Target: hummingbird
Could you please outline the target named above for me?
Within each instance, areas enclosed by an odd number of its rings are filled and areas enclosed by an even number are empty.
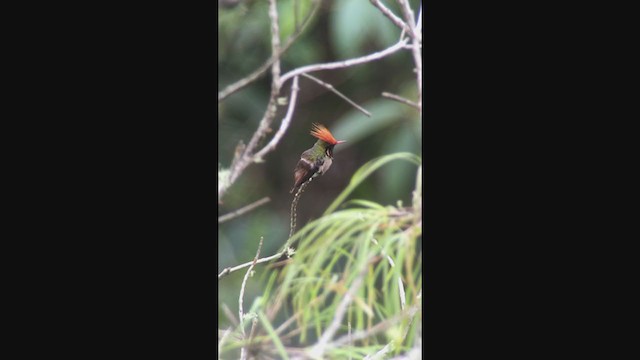
[[[295,184],[289,193],[293,193],[304,183],[311,179],[327,172],[332,163],[333,155],[333,149],[335,145],[346,142],[344,141],[337,141],[326,127],[320,124],[313,123],[310,134],[318,139],[313,147],[303,152],[300,159],[295,168],[294,175]]]

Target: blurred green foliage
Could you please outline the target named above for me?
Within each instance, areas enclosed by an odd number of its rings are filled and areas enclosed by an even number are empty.
[[[377,157],[398,152],[407,152],[421,156],[421,121],[418,110],[380,96],[384,90],[414,100],[417,95],[413,61],[408,49],[383,59],[349,68],[312,73],[372,113],[370,119],[333,93],[306,78],[301,77],[299,99],[290,127],[275,151],[267,155],[264,163],[250,165],[228,191],[219,207],[220,216],[268,195],[272,202],[219,226],[218,254],[219,270],[251,260],[255,254],[260,236],[264,236],[263,256],[275,254],[286,242],[289,229],[289,213],[292,197],[289,191],[293,183],[293,170],[302,152],[312,146],[315,140],[309,134],[311,122],[326,124],[337,139],[348,141],[336,147],[332,168],[307,188],[298,206],[298,229],[319,217],[348,184],[355,171],[365,163]],[[282,73],[305,65],[343,60],[379,51],[395,43],[400,37],[400,31],[367,0],[330,0],[322,2],[304,31],[282,58]],[[243,0],[233,7],[219,7],[218,24],[218,91],[250,74],[271,56],[268,2],[263,0]],[[218,122],[219,166],[227,170],[239,141],[248,142],[264,113],[269,96],[271,76],[269,71],[261,78],[218,104]],[[415,182],[415,165],[400,161],[394,161],[372,175],[353,191],[351,197],[388,205],[396,205],[398,199],[409,205]],[[309,0],[280,0],[278,4],[281,41],[285,41],[318,2]],[[237,298],[244,271],[237,271],[219,282],[219,305],[224,302],[237,315]],[[264,292],[264,283],[249,281],[245,297],[245,304],[251,304],[256,296]],[[275,133],[287,108],[279,105],[271,136]],[[397,14],[401,14],[395,2],[387,2],[387,6]],[[225,314],[220,311],[221,329],[228,325]],[[290,81],[281,90],[281,96],[289,96]],[[410,1],[412,8],[417,8],[418,1]]]

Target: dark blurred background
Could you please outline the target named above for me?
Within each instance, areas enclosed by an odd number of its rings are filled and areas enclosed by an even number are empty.
[[[308,134],[313,121],[326,125],[337,139],[348,142],[335,147],[333,166],[325,175],[315,180],[305,191],[298,206],[298,229],[319,216],[345,187],[353,173],[367,161],[383,155],[404,151],[421,155],[422,127],[419,111],[411,107],[380,96],[384,90],[413,100],[417,97],[413,60],[409,50],[403,50],[380,60],[343,69],[316,72],[311,74],[333,86],[372,114],[368,117],[330,91],[309,79],[301,77],[297,106],[289,128],[275,150],[267,155],[264,163],[250,165],[228,191],[219,207],[219,215],[225,214],[267,196],[272,201],[247,214],[221,224],[218,230],[218,269],[250,261],[255,254],[260,236],[264,236],[262,255],[272,255],[286,242],[289,229],[289,213],[292,199],[293,171],[301,153],[312,146],[316,140]],[[329,0],[323,2],[302,34],[281,59],[282,74],[304,65],[344,60],[376,52],[397,43],[401,32],[367,0]],[[268,2],[264,0],[219,1],[218,32],[218,90],[250,74],[270,57],[270,30],[267,12]],[[271,76],[269,71],[261,79],[218,103],[219,168],[228,169],[238,141],[248,142],[264,113],[269,96]],[[415,185],[416,166],[405,162],[394,162],[381,168],[356,190],[350,198],[360,198],[384,204],[396,204],[399,199],[408,205]],[[244,271],[238,271],[219,283],[220,300],[237,313],[237,296]],[[278,0],[281,41],[285,41],[295,28],[294,0]],[[260,281],[250,281],[244,303],[251,304],[253,297],[261,292]],[[307,0],[298,2],[299,23],[316,3]],[[279,106],[272,133],[263,141],[262,147],[277,130],[286,111],[286,106]],[[283,85],[281,96],[289,96],[291,80]],[[394,1],[386,4],[395,14],[402,15]],[[417,15],[420,1],[409,1]]]

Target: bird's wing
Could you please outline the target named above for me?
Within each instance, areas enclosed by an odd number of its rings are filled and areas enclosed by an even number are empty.
[[[294,173],[294,177],[295,183],[294,187],[298,187],[311,178],[319,169],[319,168],[316,164],[305,159],[301,158],[297,164]]]

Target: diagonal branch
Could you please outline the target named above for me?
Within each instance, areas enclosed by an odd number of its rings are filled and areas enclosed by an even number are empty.
[[[247,86],[258,79],[263,75],[264,75],[274,62],[280,58],[293,44],[300,36],[320,6],[321,1],[318,1],[315,6],[307,15],[303,21],[302,25],[288,38],[285,44],[277,53],[273,53],[269,59],[257,69],[247,76],[226,87],[218,93],[218,103],[227,97]]]
[[[335,347],[344,345],[352,341],[353,342],[364,339],[386,330],[395,324],[407,318],[413,318],[420,309],[420,302],[408,308],[404,311],[395,316],[381,322],[367,330],[362,330],[351,334],[351,338],[345,335],[326,345],[329,347]]]
[[[354,299],[356,293],[360,288],[363,282],[365,274],[367,273],[371,261],[367,261],[365,265],[351,285],[338,306],[331,324],[327,327],[321,337],[309,352],[310,357],[321,359],[326,349],[327,345],[337,331],[347,311],[348,307]],[[349,340],[352,338],[349,335]]]
[[[416,27],[415,16],[409,5],[408,0],[396,0],[400,5],[404,18],[410,29],[410,33],[413,34],[412,39],[412,54],[414,59],[418,92],[418,104],[421,116],[422,114],[422,68],[421,45],[421,37]],[[421,15],[418,19],[421,20]]]
[[[265,197],[255,202],[237,210],[219,217],[218,219],[218,223],[222,223],[232,219],[250,211],[270,201],[270,197]]]
[[[222,335],[219,341],[218,346],[218,359],[220,360],[220,353],[222,349],[222,347],[227,338],[231,332],[232,328],[230,326]]]
[[[381,51],[364,56],[347,60],[328,63],[308,65],[289,71],[280,78],[281,84],[283,84],[288,80],[297,75],[302,75],[300,74],[324,70],[329,70],[343,68],[361,64],[381,59],[402,49],[407,43],[407,39],[403,39],[397,43]]]
[[[268,144],[257,153],[256,153],[254,157],[254,161],[258,162],[262,161],[263,157],[269,152],[274,150],[276,146],[279,142],[288,128],[293,115],[297,100],[297,95],[299,91],[298,81],[298,77],[295,77],[292,84],[291,93],[289,101],[289,106],[286,115],[283,119],[281,125],[279,129],[275,135]]]
[[[247,271],[245,275],[242,283],[240,292],[239,297],[239,318],[241,331],[242,335],[242,339],[246,339],[246,332],[244,328],[243,299],[247,281],[259,257],[260,252],[263,244],[263,237],[261,237],[256,255],[251,265]],[[244,360],[247,358],[247,350],[245,345],[241,349],[241,359]]]
[[[267,118],[268,113],[275,116],[275,96],[272,97],[273,102],[268,107],[269,110],[272,104],[274,108],[272,112],[268,110],[260,125],[258,130],[254,135],[250,143],[241,155],[237,153],[232,163],[231,172],[228,182],[221,185],[218,191],[218,196],[220,201],[226,191],[235,181],[244,170],[251,164],[255,162],[262,162],[265,155],[269,152],[273,151],[284,135],[290,124],[295,108],[297,101],[297,96],[299,89],[297,76],[293,82],[289,101],[289,105],[287,113],[283,119],[280,127],[277,133],[266,146],[256,153],[252,154],[253,150],[257,144],[257,140],[253,141],[261,134],[264,135],[269,130],[262,127],[271,123],[272,119]]]
[[[247,267],[252,265],[255,261],[251,261],[246,263],[232,267],[228,267],[218,274],[218,279],[219,279],[231,273],[236,271]],[[259,264],[267,262],[279,258],[286,253],[290,252],[289,248],[284,248],[286,249],[271,256],[264,258],[258,259],[254,264]]]
[[[356,108],[357,109],[366,115],[366,116],[371,117],[371,113],[370,113],[343,94],[333,87],[333,85],[324,82],[308,74],[303,74],[301,75],[307,78],[308,78],[325,87],[329,90],[333,92]],[[294,80],[295,82],[295,77]]]
[[[270,126],[276,114],[277,109],[276,100],[280,90],[280,59],[276,58],[272,65],[272,82],[270,98],[264,115],[260,122],[257,130],[253,135],[248,145],[243,149],[244,151],[236,153],[232,162],[233,166],[230,168],[228,180],[218,188],[218,200],[221,201],[222,197],[243,171],[253,160],[253,154],[259,142],[270,130]],[[268,12],[271,24],[271,36],[272,54],[278,54],[280,47],[280,37],[278,23],[278,18],[276,0],[269,0],[269,10]]]
[[[408,34],[413,39],[414,34],[410,30],[409,26],[401,19],[398,17],[382,3],[378,0],[370,0],[371,3],[376,7],[388,18],[398,27],[403,31],[403,34]]]
[[[407,99],[391,93],[386,92],[382,92],[382,96],[405,104],[413,107],[417,109],[421,109],[420,108],[419,104],[416,103]]]
[[[269,0],[269,12],[268,12],[271,24],[271,32],[272,54],[274,55],[280,53],[280,35],[279,28],[277,7],[276,0]],[[280,74],[280,59],[278,56],[274,61],[272,65],[272,77],[273,75],[272,83],[278,87]]]
[[[267,133],[271,131],[270,126],[276,114],[277,106],[276,100],[282,85],[288,80],[297,76],[311,72],[325,70],[344,68],[370,62],[381,59],[400,50],[404,49],[408,42],[407,38],[401,40],[397,43],[383,50],[367,55],[342,61],[304,66],[288,72],[280,77],[280,61],[276,60],[273,64],[272,68],[273,80],[270,98],[264,116],[260,122],[257,130],[246,147],[239,146],[232,161],[232,165],[224,182],[220,182],[218,193],[218,200],[221,201],[223,196],[229,188],[237,179],[244,170],[251,164],[261,160],[261,156],[255,156],[255,151],[259,142]],[[278,53],[279,45],[279,41],[277,12],[275,0],[270,0],[269,11],[269,16],[271,20],[272,40],[273,55]],[[282,132],[286,130],[286,127],[281,127]],[[271,150],[264,150],[265,153]]]

